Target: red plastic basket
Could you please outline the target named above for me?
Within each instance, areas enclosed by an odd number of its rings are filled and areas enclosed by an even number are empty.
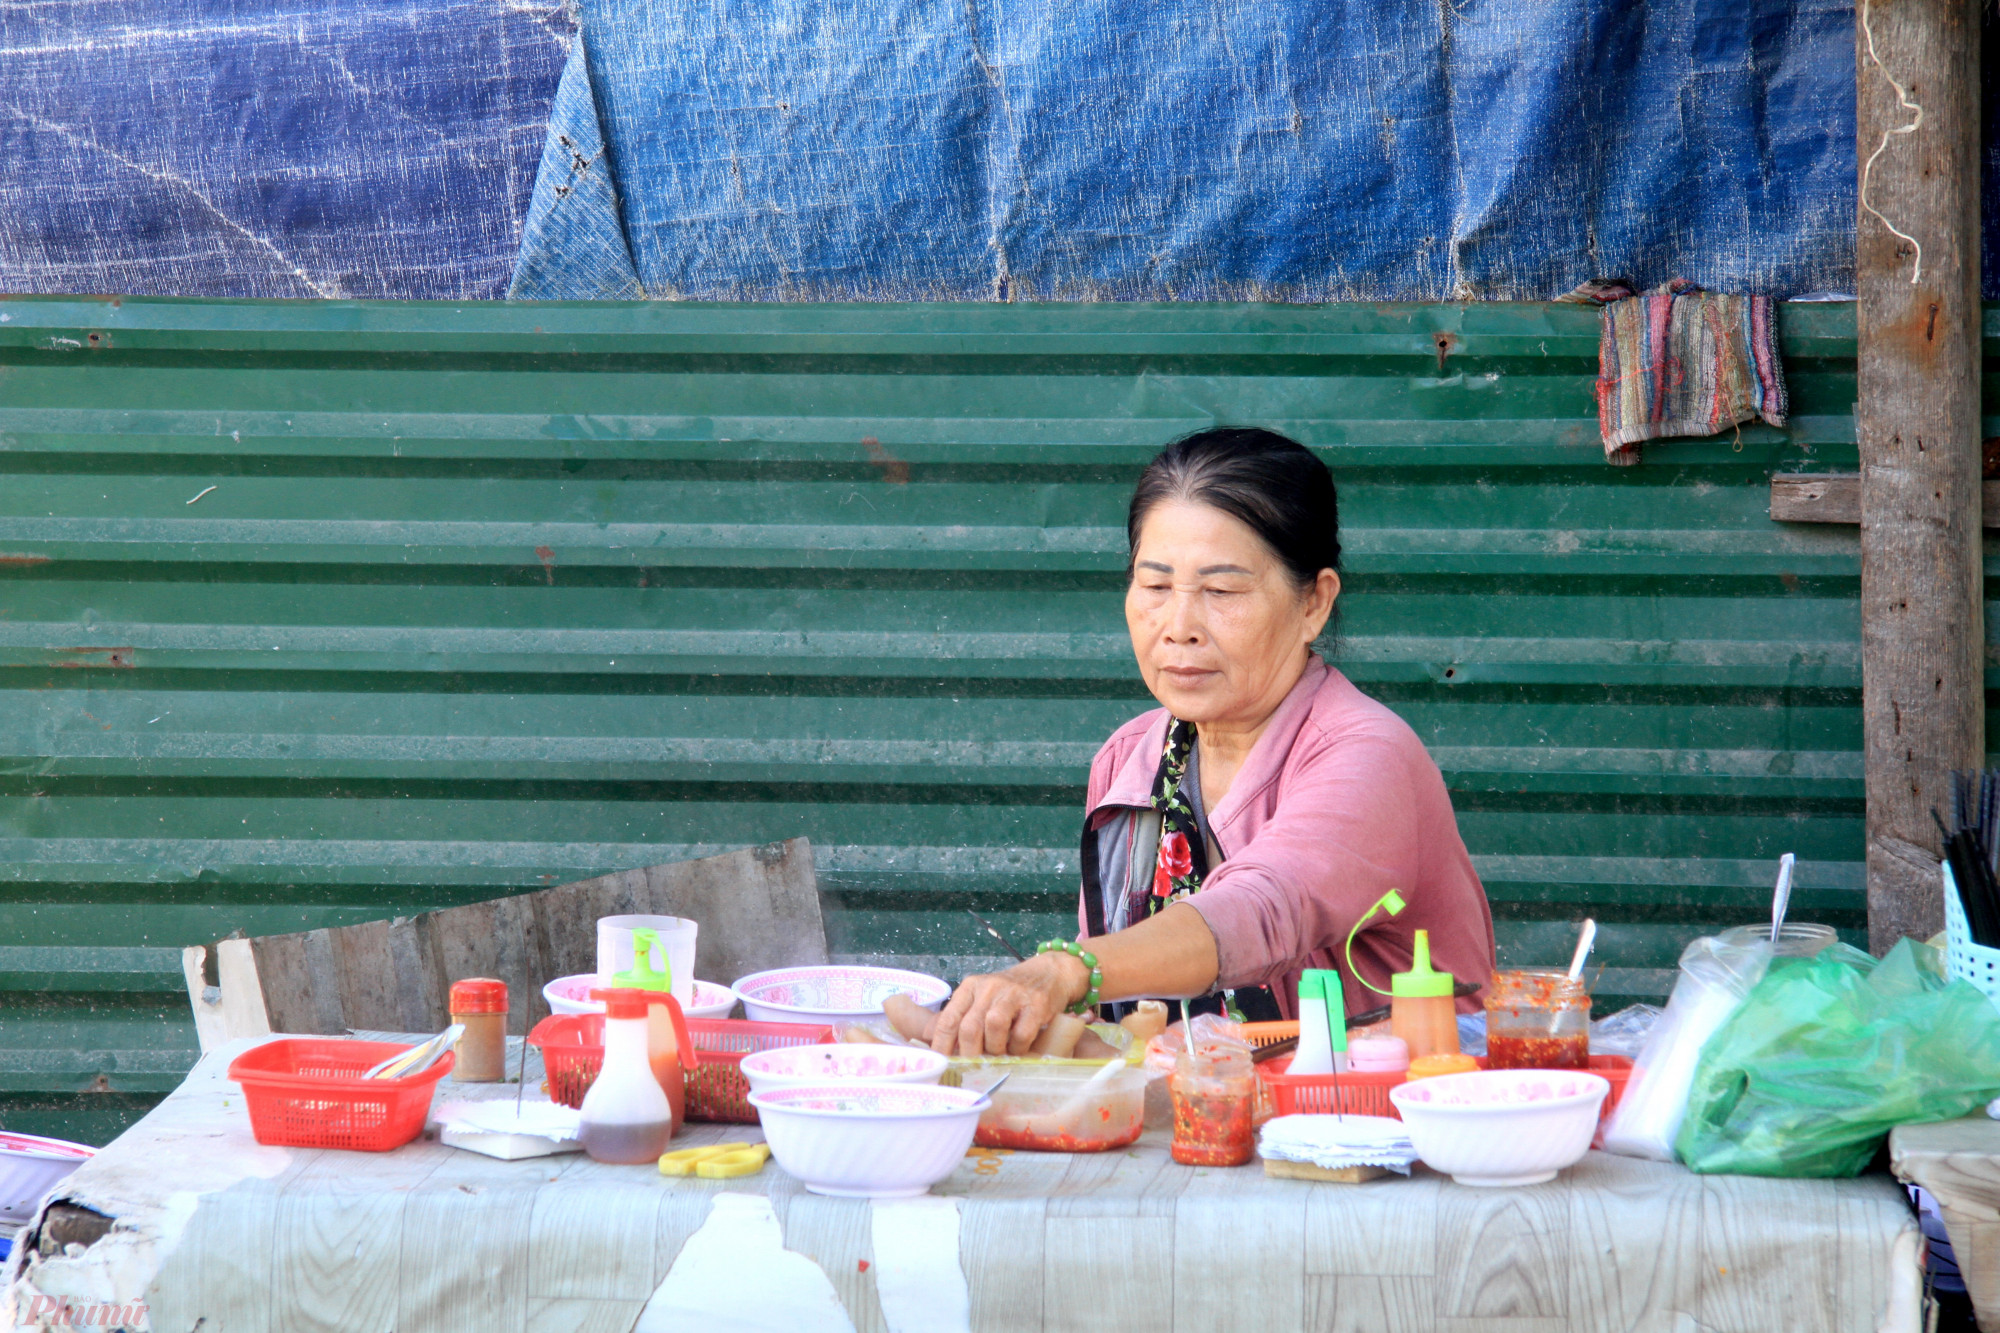
[[[455,1057],[449,1052],[420,1074],[394,1079],[362,1079],[359,1074],[390,1056],[412,1048],[407,1044],[335,1038],[284,1038],[265,1043],[235,1058],[227,1076],[242,1086],[255,1139],[265,1145],[381,1152],[391,1150],[415,1139],[424,1127],[435,1086],[451,1070]]]
[[[1378,1115],[1401,1119],[1388,1095],[1389,1089],[1407,1081],[1404,1073],[1353,1073],[1334,1075],[1288,1075],[1289,1058],[1280,1057],[1258,1067],[1261,1075],[1271,1089],[1278,1114],[1327,1113]],[[1589,1071],[1605,1078],[1611,1087],[1600,1109],[1599,1127],[1608,1122],[1625,1090],[1633,1064],[1628,1057],[1607,1054],[1590,1056]]]
[[[726,1019],[687,1019],[687,1025],[697,1050],[697,1068],[687,1075],[686,1118],[727,1123],[756,1123],[757,1113],[747,1100],[749,1085],[738,1066],[744,1055],[767,1049],[830,1043],[836,1038],[832,1028],[824,1025],[768,1023]],[[579,1107],[603,1060],[603,1019],[601,1015],[552,1016],[539,1023],[527,1039],[542,1050],[550,1098],[566,1106]]]

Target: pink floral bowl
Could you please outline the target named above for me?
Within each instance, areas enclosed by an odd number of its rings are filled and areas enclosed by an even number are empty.
[[[737,980],[731,988],[744,1004],[747,1016],[751,1021],[837,1025],[880,1016],[886,998],[897,993],[907,994],[924,1007],[936,1009],[949,997],[952,988],[939,978],[900,969],[855,965],[823,965],[785,968],[755,973]]]
[[[1541,1070],[1490,1070],[1420,1079],[1389,1089],[1389,1094],[1423,1163],[1467,1186],[1532,1185],[1553,1179],[1558,1171],[1583,1159],[1596,1129],[1599,1109],[1611,1086],[1605,1078],[1585,1072]]]
[[[949,1062],[946,1057],[925,1048],[858,1044],[821,1044],[798,1047],[775,1048],[745,1055],[739,1065],[753,1092],[800,1085],[855,1081],[879,1084],[937,1084]]]
[[[603,1002],[589,1000],[589,991],[603,985],[594,972],[557,978],[544,986],[543,993],[552,1013],[562,1015],[599,1014],[604,1012]],[[693,1018],[725,1018],[734,1008],[738,1000],[732,990],[717,983],[697,979],[693,983],[693,1002],[685,1008],[685,1016]]]

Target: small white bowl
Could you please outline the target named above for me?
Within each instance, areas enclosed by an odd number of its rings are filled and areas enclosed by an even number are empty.
[[[748,1100],[758,1111],[764,1134],[779,1165],[814,1193],[842,1197],[894,1198],[919,1196],[952,1173],[970,1148],[980,1112],[990,1104],[983,1094],[964,1089],[918,1084],[832,1084],[820,1083],[749,1093]]]
[[[937,1084],[949,1062],[945,1056],[925,1048],[886,1045],[834,1043],[769,1049],[744,1056],[739,1065],[753,1092],[812,1084],[863,1082],[877,1084]]]
[[[563,1015],[600,1014],[604,1012],[604,1003],[588,999],[589,990],[602,986],[595,973],[562,977],[548,983],[543,987],[543,994],[552,1014]],[[694,983],[694,1000],[684,1011],[689,1018],[725,1018],[734,1008],[738,999],[730,989],[720,984],[696,979]]]
[[[17,1226],[29,1222],[41,1200],[49,1191],[95,1154],[96,1149],[66,1141],[16,1133],[0,1133],[0,1225]]]
[[[939,978],[900,969],[854,965],[817,965],[766,970],[738,979],[731,988],[742,1001],[751,1021],[837,1025],[881,1016],[885,998],[903,992],[928,1009],[938,1010],[951,993],[951,987]]]
[[[1576,1071],[1532,1070],[1489,1070],[1419,1079],[1389,1089],[1389,1096],[1407,1128],[1415,1150],[1426,1165],[1470,1186],[1518,1186],[1544,1182],[1583,1158],[1589,1148],[1609,1083],[1599,1075]]]

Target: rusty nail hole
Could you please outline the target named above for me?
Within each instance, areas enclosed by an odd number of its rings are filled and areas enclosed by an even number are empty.
[[[1444,670],[1443,674],[1446,679],[1451,679],[1455,677],[1456,672],[1455,668],[1448,667]]]
[[[94,332],[87,335],[87,342],[92,346],[96,346],[100,344],[101,340],[101,334]]]
[[[1937,304],[1930,304],[1929,309],[1926,336],[1926,342],[1934,340],[1935,327],[1939,308]]]

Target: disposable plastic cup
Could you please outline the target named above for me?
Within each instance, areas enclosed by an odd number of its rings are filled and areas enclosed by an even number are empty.
[[[694,1002],[695,959],[698,923],[690,919],[659,915],[621,915],[599,918],[597,925],[597,974],[601,985],[610,986],[614,975],[634,967],[633,929],[650,929],[658,932],[660,945],[666,952],[665,962],[672,969],[671,992],[684,1010]],[[656,956],[653,961],[655,968],[662,960]]]

